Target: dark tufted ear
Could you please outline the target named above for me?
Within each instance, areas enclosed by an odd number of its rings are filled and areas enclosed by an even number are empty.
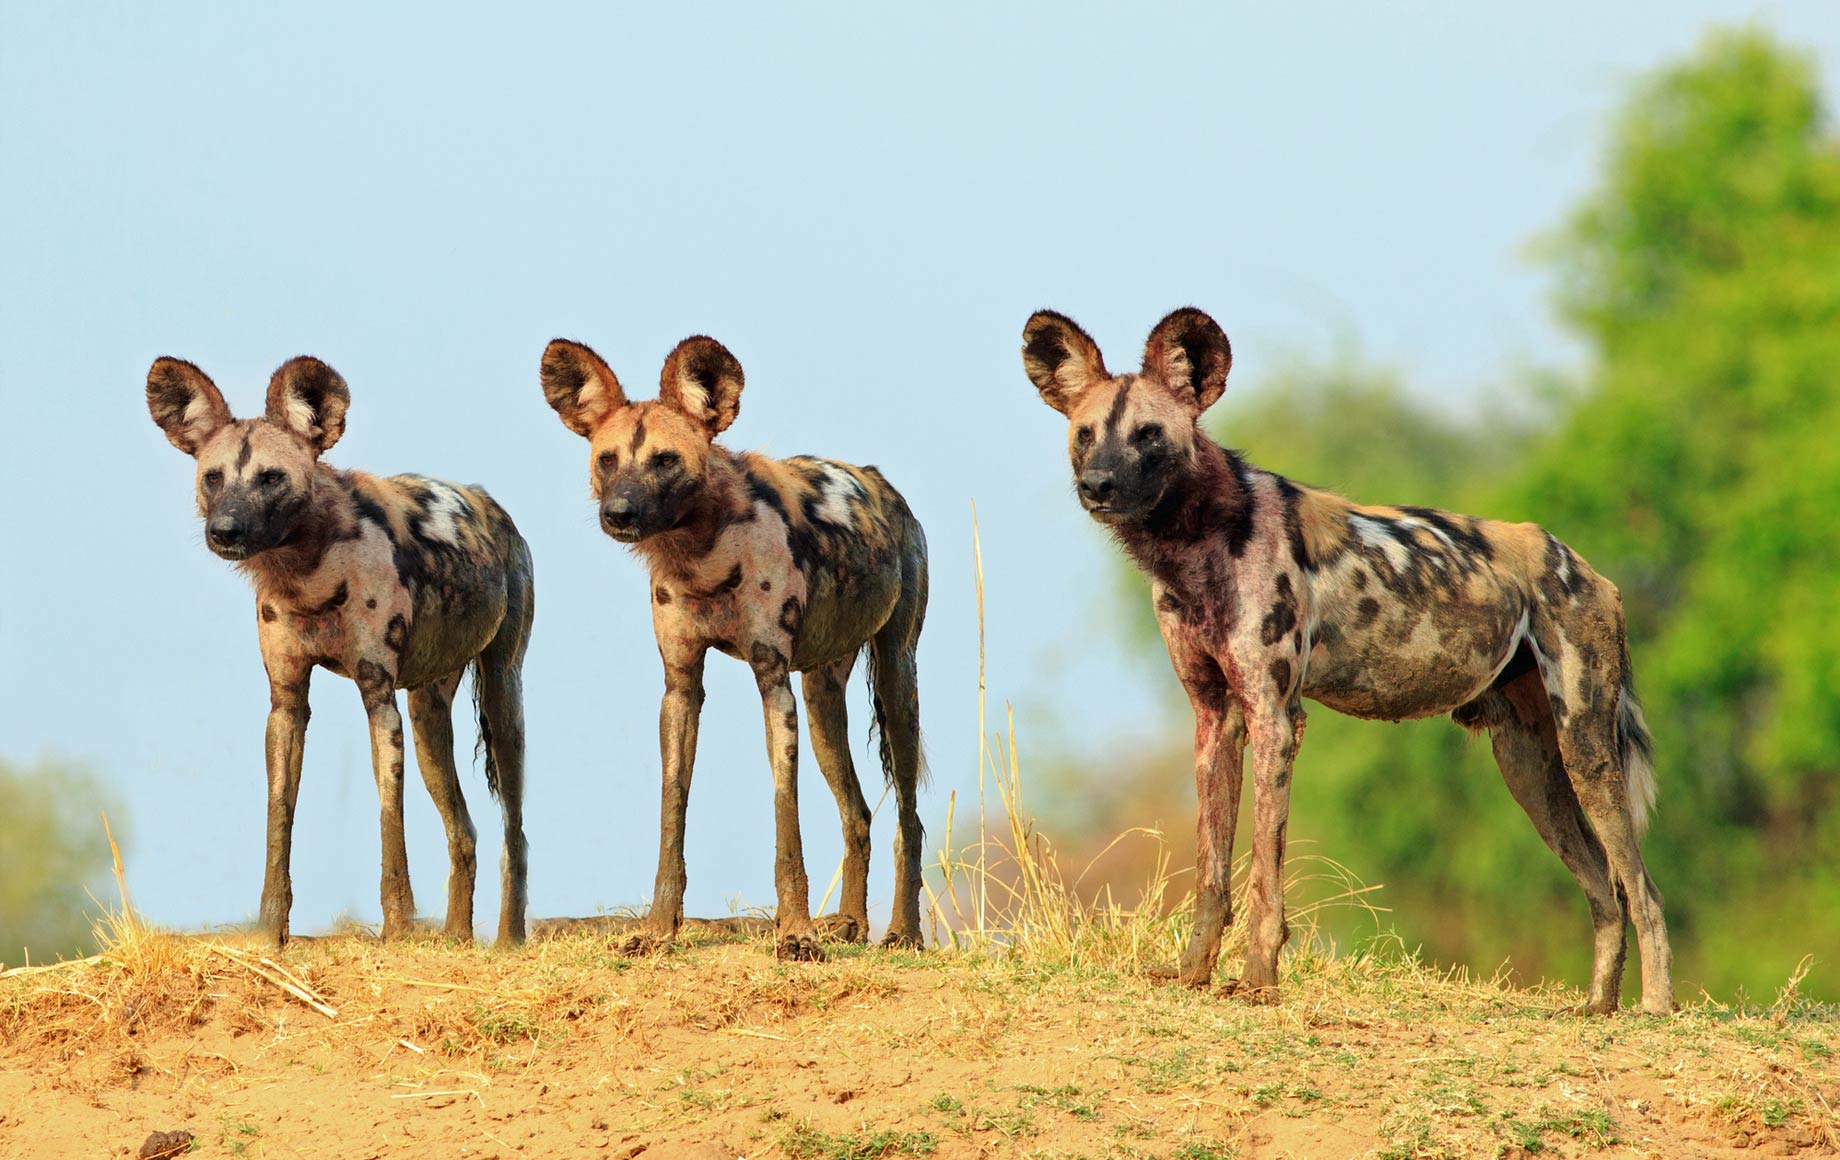
[[[540,377],[546,399],[569,429],[591,439],[593,432],[605,418],[628,404],[619,381],[605,361],[586,345],[556,338],[546,346],[541,362]]]
[[[661,371],[659,401],[687,415],[706,428],[712,438],[730,426],[738,416],[740,396],[744,386],[744,374],[740,363],[728,349],[712,338],[698,335],[685,339],[676,346],[667,358]]]
[[[232,416],[221,394],[210,378],[195,365],[175,358],[162,357],[155,360],[147,374],[146,397],[151,416],[175,448],[194,456],[216,430],[232,421]]]
[[[1199,413],[1213,404],[1223,393],[1232,362],[1231,348],[1224,331],[1209,315],[1194,307],[1185,307],[1169,313],[1153,330],[1147,342],[1143,362],[1143,374],[1160,382],[1179,400]]]
[[[289,360],[276,370],[271,378],[266,397],[266,419],[298,433],[321,454],[335,445],[343,434],[350,397],[345,380],[327,364],[311,356],[301,356]]]
[[[1071,319],[1054,311],[1042,310],[1033,314],[1025,325],[1022,353],[1026,373],[1049,406],[1068,415],[1078,395],[1094,384],[1109,379],[1100,350],[1088,334]]]

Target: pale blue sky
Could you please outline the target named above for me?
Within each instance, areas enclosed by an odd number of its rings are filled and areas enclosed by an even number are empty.
[[[1190,302],[1213,312],[1235,341],[1234,391],[1348,337],[1449,406],[1576,355],[1550,323],[1547,279],[1524,251],[1590,184],[1608,112],[1640,73],[1691,48],[1708,24],[1754,20],[1820,52],[1829,92],[1839,92],[1840,20],[1829,3],[1296,6],[954,6],[890,14],[875,6],[616,7],[318,4],[277,15],[264,6],[3,4],[0,13],[0,391],[4,393],[7,561],[0,575],[0,754],[24,760],[50,752],[89,762],[115,786],[132,820],[129,878],[150,917],[181,926],[246,919],[260,894],[265,694],[247,585],[201,546],[189,465],[151,425],[140,393],[149,361],[168,353],[203,365],[242,415],[256,412],[269,371],[299,352],[320,355],[348,377],[355,401],[334,464],[484,483],[532,542],[539,585],[527,679],[532,914],[554,916],[646,901],[656,860],[658,675],[641,567],[595,529],[583,445],[543,405],[535,373],[543,343],[561,334],[594,344],[636,394],[649,394],[670,344],[694,331],[715,334],[743,360],[749,384],[730,445],[875,463],[908,495],[932,542],[933,601],[921,655],[922,704],[935,780],[922,814],[937,835],[949,790],[976,790],[975,669],[969,505],[977,498],[985,540],[992,698],[1016,700],[1070,744],[1102,745],[1155,724],[1164,673],[1122,663],[1110,631],[1109,546],[1069,497],[1060,419],[1042,407],[1019,369],[1019,328],[1032,309],[1052,305],[1082,320],[1123,368],[1162,312]],[[376,805],[358,696],[348,681],[318,676],[295,846],[295,929],[378,914]],[[690,911],[771,900],[771,792],[756,694],[744,666],[714,658],[689,825]],[[440,912],[445,855],[434,811],[411,775],[410,856],[422,911]],[[807,758],[802,798],[810,874],[820,891],[840,852],[833,804]],[[497,865],[496,813],[476,771],[464,776],[488,869]],[[886,919],[891,817],[877,820],[873,918]],[[852,692],[859,764],[873,772],[859,688]],[[495,921],[496,874],[486,872],[477,917]]]

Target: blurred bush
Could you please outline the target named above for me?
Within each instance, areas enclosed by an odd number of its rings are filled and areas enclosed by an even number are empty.
[[[89,770],[49,758],[24,767],[0,757],[0,961],[18,966],[29,950],[33,963],[86,954],[94,949],[91,926],[101,909],[95,900],[111,898],[114,887],[110,881],[111,857],[100,814],[107,808],[118,843],[123,837],[123,816],[110,805],[100,782]]]

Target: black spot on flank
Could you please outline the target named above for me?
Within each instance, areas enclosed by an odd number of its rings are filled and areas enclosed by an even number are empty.
[[[742,567],[738,562],[720,586],[721,589],[732,591],[739,588],[743,577]]]
[[[250,461],[252,454],[251,434],[246,431],[235,463],[235,470],[239,475]]]
[[[764,579],[759,582],[759,587],[762,592],[770,592],[772,587],[770,580]]]
[[[1333,623],[1323,623],[1318,625],[1317,629],[1314,635],[1315,643],[1326,649],[1334,649],[1343,637],[1340,631]]]
[[[1303,646],[1303,640],[1301,631],[1293,633],[1291,644],[1293,651],[1301,653]]]
[[[1367,585],[1369,577],[1366,571],[1357,567],[1351,572],[1350,580],[1353,586],[1357,590],[1364,590]]]
[[[781,628],[789,634],[796,634],[802,624],[803,614],[803,608],[801,602],[795,597],[788,597],[782,605],[778,621]]]
[[[278,617],[278,612],[270,605],[264,604],[260,606],[260,613],[262,621],[273,623]]]
[[[1373,598],[1368,597],[1363,599],[1357,604],[1355,624],[1355,628],[1365,628],[1376,620],[1380,612],[1380,603]]]
[[[659,605],[669,605],[671,602],[671,594],[661,585],[655,587],[653,595],[655,602]]]
[[[1280,658],[1272,662],[1269,668],[1269,673],[1273,684],[1280,692],[1288,692],[1291,684],[1292,668],[1288,660]]]
[[[1293,596],[1294,590],[1288,574],[1280,574],[1276,579],[1274,586],[1275,591],[1280,599],[1286,599]]]
[[[366,603],[366,608],[374,610],[377,606],[377,602],[375,598],[367,598]]]
[[[635,424],[629,446],[629,454],[635,455],[643,444],[646,433],[645,423],[642,416]]]
[[[406,648],[407,642],[407,623],[405,617],[400,613],[392,616],[386,628],[385,643],[394,652],[400,656]]]

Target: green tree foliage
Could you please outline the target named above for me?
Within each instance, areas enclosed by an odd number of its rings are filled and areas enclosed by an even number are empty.
[[[1545,524],[1621,586],[1629,613],[1634,661],[1658,747],[1661,803],[1646,850],[1668,902],[1683,986],[1768,993],[1810,952],[1818,962],[1809,990],[1840,995],[1840,819],[1840,427],[1840,148],[1824,121],[1812,63],[1761,32],[1714,34],[1693,57],[1642,84],[1614,126],[1601,183],[1546,247],[1559,278],[1561,314],[1592,348],[1593,366],[1538,436],[1489,415],[1454,420],[1416,405],[1389,378],[1344,365],[1302,369],[1266,386],[1216,423],[1216,434],[1263,466],[1373,502],[1424,503]],[[1580,893],[1503,790],[1485,745],[1443,720],[1394,726],[1354,722],[1314,708],[1293,786],[1293,832],[1385,888],[1398,930],[1437,958],[1491,970],[1508,956],[1522,973],[1582,980],[1589,969],[1588,926]],[[1141,773],[1187,787],[1186,758],[1171,750],[1138,762]],[[1158,647],[1146,618],[1132,634],[1148,651]],[[1171,681],[1172,718],[1186,709]]]
[[[100,816],[107,799],[97,778],[80,768],[47,759],[25,768],[0,758],[0,959],[17,966],[29,950],[33,962],[86,953],[93,948],[91,927],[98,910],[94,898],[106,898],[111,859]],[[121,841],[122,815],[111,809],[111,825]]]

